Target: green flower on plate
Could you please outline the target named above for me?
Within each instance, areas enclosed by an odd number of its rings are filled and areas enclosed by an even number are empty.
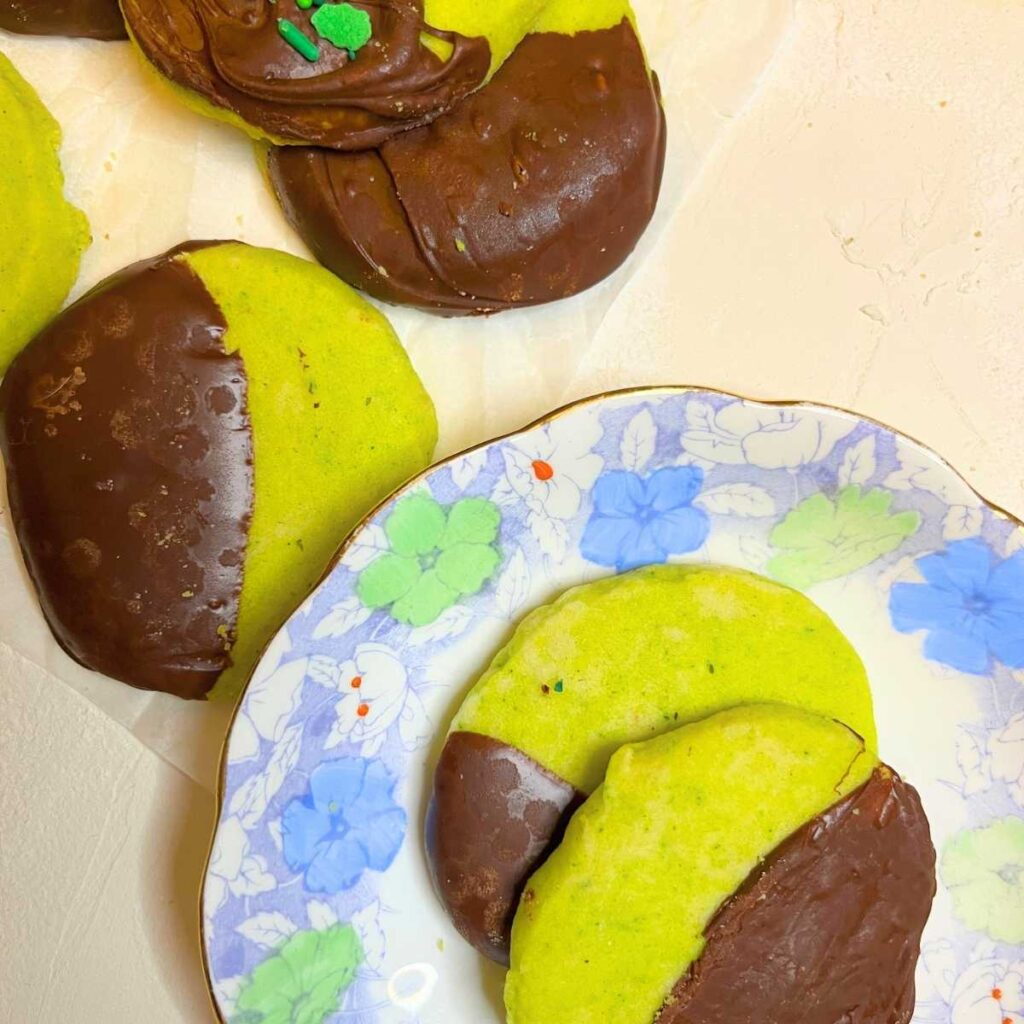
[[[320,1024],[340,1008],[342,997],[354,980],[357,969],[363,960],[363,952],[356,931],[350,925],[336,925],[324,931],[306,931],[293,934],[274,955],[256,967],[241,989],[230,1024]]]
[[[880,489],[863,492],[860,486],[852,485],[841,490],[834,501],[820,493],[798,504],[772,532],[769,542],[780,551],[768,564],[768,572],[782,583],[801,589],[855,572],[898,548],[920,528],[921,516],[915,511],[889,514],[893,498],[892,492]]]
[[[1024,942],[1024,818],[1008,817],[983,828],[958,833],[946,846],[941,863],[942,880],[950,891],[957,916],[970,929],[983,932],[993,940],[1014,944]]]
[[[390,607],[390,613],[397,621],[418,627],[430,624],[462,597],[477,593],[497,570],[502,558],[495,544],[502,515],[495,504],[482,498],[464,499],[446,509],[427,494],[415,494],[400,500],[383,526],[392,550],[370,564],[359,576],[356,590],[360,599],[368,608]]]

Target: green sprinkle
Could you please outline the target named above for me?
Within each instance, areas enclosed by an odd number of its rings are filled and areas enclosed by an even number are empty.
[[[467,244],[460,238],[455,239],[455,247],[459,253],[465,253],[467,250]]]
[[[564,689],[564,684],[563,680],[559,680],[554,684],[554,689],[555,693],[563,693]]]
[[[369,42],[373,34],[372,22],[369,14],[365,11],[355,8],[349,3],[322,3],[312,17],[312,23],[320,36],[339,49],[344,49],[348,51],[350,58],[354,59],[357,51]]]
[[[296,0],[296,4],[299,9],[306,10],[310,9],[312,6],[313,0]]]
[[[319,59],[319,50],[316,44],[310,40],[291,22],[282,18],[277,20],[279,32],[283,39],[306,59],[312,62]]]

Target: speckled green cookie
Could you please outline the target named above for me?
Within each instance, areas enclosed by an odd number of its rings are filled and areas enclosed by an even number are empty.
[[[6,370],[12,358],[59,309],[77,278],[81,254],[91,242],[85,215],[68,203],[63,194],[64,181],[59,159],[61,130],[40,100],[34,89],[21,77],[6,56],[0,53],[0,121],[4,129],[0,153],[0,211],[4,211],[0,236],[0,375]]]
[[[750,703],[777,703],[795,706],[847,724],[873,749],[877,743],[869,681],[858,655],[828,616],[804,595],[761,577],[726,567],[668,565],[649,567],[575,588],[527,617],[468,694],[457,713],[435,774],[434,803],[427,838],[436,887],[456,926],[482,952],[499,960],[506,959],[511,916],[523,881],[546,854],[574,806],[602,781],[609,757],[624,744],[647,739],[724,709]]]
[[[192,243],[110,278],[55,320],[14,361],[0,391],[0,446],[5,457],[14,523],[47,617],[60,643],[80,662],[133,685],[192,697],[236,693],[274,632],[317,582],[344,536],[376,503],[429,462],[438,434],[433,406],[387,319],[329,273],[289,254],[232,243]]]
[[[652,566],[580,587],[529,616],[469,693],[454,719],[452,732],[476,732],[513,746],[583,792],[591,792],[601,782],[609,756],[625,743],[641,740],[727,707],[753,702],[778,702],[802,707],[848,724],[874,749],[876,742],[870,687],[860,657],[826,614],[805,595],[753,574],[728,567]]]

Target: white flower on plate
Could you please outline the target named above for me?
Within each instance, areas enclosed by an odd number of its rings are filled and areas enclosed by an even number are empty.
[[[969,510],[982,508],[982,501],[957,474],[930,452],[910,442],[902,442],[899,446],[899,468],[890,474],[884,482],[884,486],[893,490],[919,489],[935,495],[953,509],[952,518],[959,512],[962,517],[967,515]],[[946,529],[951,527],[947,520]]]
[[[970,963],[960,972],[952,945],[946,939],[927,945],[921,953],[925,985],[919,995],[918,1009],[933,1008],[937,1002],[944,1004],[945,1012],[938,1017],[932,1011],[926,1019],[948,1021],[952,1024],[1022,1024],[1024,1020],[1024,961],[1009,962],[994,955],[994,948],[988,943],[979,944],[972,954]]]
[[[269,871],[267,861],[261,855],[251,854],[249,835],[236,815],[226,819],[219,828],[214,848],[211,855],[205,886],[204,910],[207,918],[211,918],[226,903],[229,893],[237,897],[257,895],[277,889],[277,881]]]
[[[304,657],[281,665],[284,658],[292,649],[291,641],[286,629],[282,629],[269,646],[245,692],[232,729],[228,749],[228,763],[236,764],[257,759],[261,751],[261,738],[277,744],[281,740],[292,716],[300,703],[302,686],[309,661]]]
[[[342,696],[335,706],[336,720],[324,746],[329,750],[344,742],[360,744],[362,756],[371,757],[380,751],[392,726],[397,722],[404,747],[408,750],[417,749],[429,735],[430,723],[422,701],[409,684],[407,669],[392,649],[376,642],[358,645],[352,659],[337,665],[334,675],[335,685]]]
[[[528,525],[545,553],[556,559],[564,558],[568,543],[567,523],[581,511],[583,493],[592,487],[604,465],[602,457],[591,451],[603,434],[600,422],[591,415],[565,415],[506,444],[502,450],[506,475],[500,479],[493,496],[496,503],[508,505],[520,499],[526,504]]]
[[[838,443],[855,429],[857,422],[840,416],[798,408],[770,407],[738,400],[717,410],[707,402],[691,401],[687,408],[687,428],[682,435],[682,449],[692,458],[713,464],[749,465],[764,469],[793,469],[828,458]]]
[[[989,740],[988,749],[990,770],[993,778],[1006,782],[1012,797],[1018,805],[1024,808],[1024,713],[1019,713],[1012,717],[1003,729],[992,733]]]

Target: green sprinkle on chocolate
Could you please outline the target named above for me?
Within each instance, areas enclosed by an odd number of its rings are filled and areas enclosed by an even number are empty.
[[[319,49],[317,45],[306,37],[294,24],[286,19],[282,18],[277,20],[279,33],[284,40],[305,58],[312,62],[319,60]]]
[[[322,3],[312,17],[312,23],[320,36],[339,49],[347,50],[351,59],[355,59],[356,52],[369,42],[373,34],[373,29],[370,15],[365,11],[355,8],[351,3]]]
[[[307,10],[311,8],[314,0],[296,0],[296,4],[299,9],[303,10]]]

